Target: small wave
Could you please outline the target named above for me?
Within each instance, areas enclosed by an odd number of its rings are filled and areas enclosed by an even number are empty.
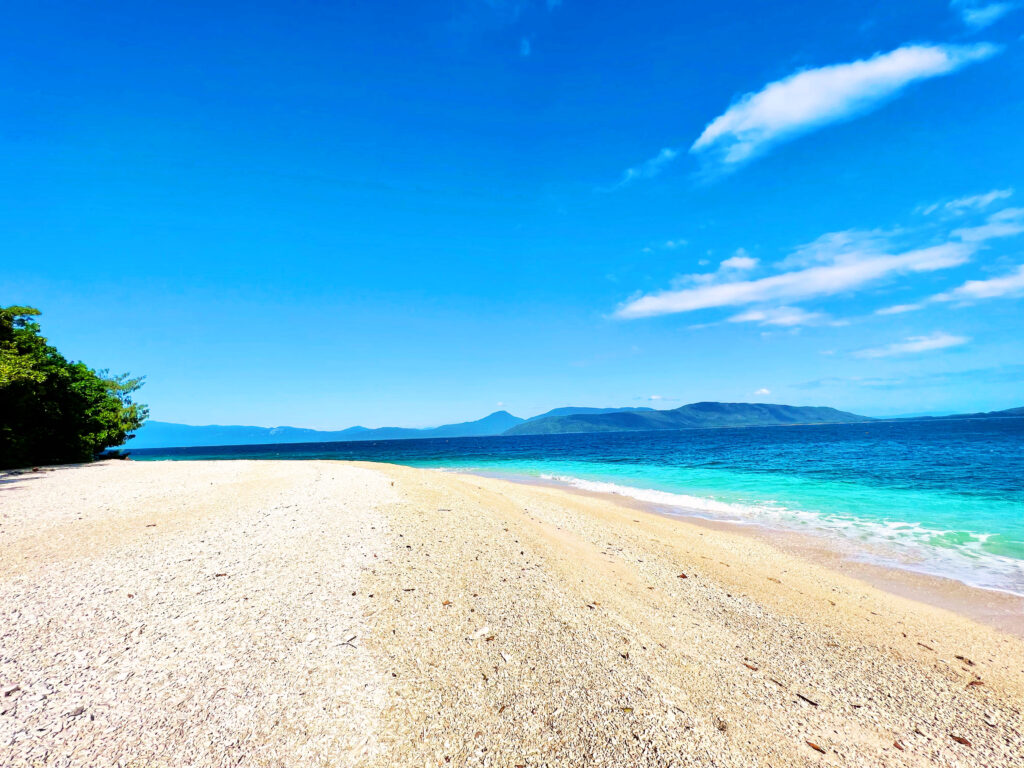
[[[771,501],[748,503],[727,502],[712,498],[630,486],[563,475],[541,474],[540,478],[586,491],[624,496],[672,513],[711,520],[828,534],[838,533],[858,548],[853,557],[869,562],[957,580],[972,586],[1001,591],[1024,596],[1024,561],[986,551],[983,547],[995,534],[984,532],[930,528],[915,522],[896,520],[878,521],[846,515],[796,509]]]
[[[626,486],[608,482],[596,481],[561,475],[541,474],[540,478],[575,487],[580,490],[626,496],[647,503],[682,509],[692,512],[714,513],[716,520],[726,516],[734,522],[745,522],[754,508],[732,503],[719,501],[709,498],[649,489]]]

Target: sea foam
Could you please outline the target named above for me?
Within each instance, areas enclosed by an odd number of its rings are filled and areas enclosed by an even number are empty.
[[[797,509],[768,500],[756,504],[728,502],[712,498],[556,474],[539,474],[542,479],[590,492],[623,496],[658,508],[660,512],[715,521],[811,533],[828,537],[834,543],[836,534],[843,536],[843,552],[851,559],[953,579],[972,586],[1024,596],[1024,561],[984,551],[981,546],[993,535],[985,532],[931,528],[912,522],[895,520],[877,521],[847,515]]]

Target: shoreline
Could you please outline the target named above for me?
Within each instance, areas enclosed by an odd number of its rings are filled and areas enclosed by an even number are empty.
[[[108,462],[4,478],[0,490],[0,764],[17,768],[146,765],[152,768],[305,765],[333,768],[631,765],[639,768],[858,765],[896,767],[1017,765],[1024,757],[1024,640],[966,617],[885,591],[760,539],[639,510],[616,499],[494,478],[367,462],[234,460],[178,462]]]
[[[451,473],[502,479],[520,484],[555,488],[569,493],[601,499],[636,510],[703,528],[749,537],[838,573],[856,578],[888,593],[952,612],[1024,640],[1024,596],[1004,590],[973,585],[955,578],[943,577],[921,571],[856,559],[851,541],[830,541],[824,533],[796,531],[755,522],[719,520],[687,512],[684,508],[675,508],[643,501],[622,494],[577,488],[567,483],[524,474],[455,471]]]

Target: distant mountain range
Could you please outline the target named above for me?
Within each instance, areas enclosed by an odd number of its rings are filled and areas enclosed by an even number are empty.
[[[603,432],[670,430],[696,428],[737,427],[870,422],[876,419],[826,407],[807,407],[772,404],[702,402],[682,406],[676,409],[563,407],[526,419],[519,418],[505,411],[498,411],[479,420],[425,429],[390,427],[371,429],[359,426],[335,431],[325,431],[292,427],[218,426],[195,426],[150,420],[126,446],[132,449],[297,443],[307,443],[513,435],[532,435]],[[992,412],[941,416],[927,416],[901,420],[933,420],[1024,417],[1024,407]]]
[[[169,422],[147,421],[127,445],[132,448],[193,447],[206,446],[245,445],[411,439],[499,435],[525,420],[499,410],[480,420],[425,429],[386,427],[373,429],[357,426],[335,431],[325,431],[284,426],[271,428],[250,426],[194,426]]]
[[[954,414],[935,416],[924,416],[914,417],[914,420],[936,420],[959,419],[975,419],[1024,417],[1024,406],[996,411],[962,414]]]

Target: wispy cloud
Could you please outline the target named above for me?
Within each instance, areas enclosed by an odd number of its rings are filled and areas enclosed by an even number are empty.
[[[894,389],[899,387],[907,382],[904,378],[884,377],[840,377],[830,376],[804,382],[788,385],[797,389],[817,389],[827,387],[844,387],[849,386]]]
[[[666,166],[677,158],[680,153],[677,149],[667,147],[660,150],[658,154],[638,165],[627,169],[620,180],[612,189],[617,189],[641,179],[649,179],[659,175]]]
[[[677,275],[665,290],[635,294],[618,306],[612,316],[623,320],[728,308],[733,311],[688,326],[691,330],[724,324],[751,324],[763,327],[762,335],[784,330],[793,335],[805,327],[836,327],[867,318],[837,319],[824,309],[804,307],[807,302],[842,295],[848,296],[892,284],[901,278],[907,283],[912,276],[956,268],[989,251],[994,239],[1024,234],[1024,208],[1004,208],[990,213],[982,211],[1009,196],[1009,190],[993,190],[983,194],[967,196],[939,204],[964,213],[962,218],[936,217],[914,227],[831,232],[792,250],[785,258],[765,265],[741,248],[706,272]],[[963,306],[990,299],[1024,297],[1024,263],[993,277],[968,280],[946,291],[873,310],[873,315],[882,317],[913,312],[942,303]],[[860,357],[881,357],[929,344],[949,342],[948,334],[935,337],[915,337],[888,348],[861,351]],[[973,226],[954,226],[967,221]]]
[[[887,53],[880,53],[868,59],[801,71],[769,84],[759,91],[742,96],[724,113],[709,124],[690,149],[691,153],[711,158],[722,168],[734,167],[764,152],[771,147],[835,122],[851,118],[874,110],[914,82],[952,73],[971,63],[989,58],[1001,49],[985,42],[971,45],[908,45]]]
[[[892,250],[894,237],[899,232],[888,232],[880,230],[860,230],[853,229],[827,233],[806,244],[800,246],[775,265],[782,269],[789,269],[831,263],[851,255],[882,255]]]
[[[524,57],[530,57],[532,49],[530,38],[524,37],[520,39],[519,50],[520,56]]]
[[[987,299],[1004,298],[1012,298],[1024,295],[1024,265],[1019,265],[1012,272],[998,277],[982,280],[969,280],[953,290],[935,295],[920,302],[896,305],[876,310],[875,315],[892,315],[924,309],[928,304],[938,302],[942,303],[957,302],[964,305]]]
[[[916,302],[900,304],[875,310],[875,315],[891,315],[919,310],[935,302],[957,302],[968,303],[984,299],[1019,295],[1024,285],[1024,265],[1011,274],[986,280],[971,280],[948,292],[938,294]],[[950,235],[974,247],[980,247],[987,241],[1003,237],[1011,237],[1024,233],[1024,208],[1005,208],[988,216],[984,224],[954,229]],[[993,192],[985,195],[962,199],[953,203],[968,201],[962,207],[985,207],[987,202],[976,202],[992,196]]]
[[[959,14],[965,25],[975,31],[988,27],[1009,13],[1021,6],[1020,2],[988,2],[984,0],[951,0],[950,7]]]
[[[732,280],[756,268],[760,264],[757,259],[749,256],[745,250],[741,248],[736,251],[734,255],[722,261],[714,272],[686,274],[678,276],[672,281],[673,290],[692,285],[704,285]],[[702,260],[700,264],[705,265],[708,261]]]
[[[754,396],[767,396],[771,394],[770,390],[766,388],[760,388],[754,392]]]
[[[935,203],[919,209],[922,214],[929,215],[941,210],[955,215],[959,215],[967,211],[984,209],[997,200],[1009,198],[1013,193],[1013,188],[992,190],[986,193],[958,198],[944,203]]]
[[[624,303],[615,313],[618,318],[629,319],[688,312],[709,308],[802,300],[854,291],[874,282],[897,275],[935,271],[961,265],[969,260],[977,247],[969,243],[948,242],[940,245],[893,254],[881,254],[852,250],[834,255],[831,263],[798,269],[754,280],[734,279],[721,271],[707,275],[692,275],[684,278],[699,285],[644,295]]]
[[[561,3],[555,0],[458,0],[449,4],[451,15],[447,23],[450,33],[459,37],[474,37],[484,30],[514,27],[526,28],[558,9]],[[521,56],[526,56],[530,53],[523,53],[524,48],[528,50],[532,48],[531,41],[524,36],[520,41],[518,50]]]
[[[952,235],[966,242],[974,242],[979,243],[996,238],[1013,236],[1024,233],[1024,208],[1005,208],[990,215],[983,225],[961,228],[953,230]]]
[[[729,322],[737,323],[746,322],[754,322],[763,326],[767,325],[785,327],[794,327],[814,324],[824,319],[825,315],[815,312],[809,312],[798,307],[783,306],[769,309],[752,309],[728,318]]]
[[[979,380],[996,383],[1024,381],[1024,365],[1016,364],[954,371],[921,373],[897,378],[893,377],[827,377],[789,385],[798,389],[817,389],[825,387],[865,387],[891,390],[895,389],[928,387],[958,385],[969,382],[974,386]]]
[[[860,350],[854,355],[863,358],[879,358],[901,356],[922,353],[964,345],[970,341],[968,337],[952,335],[941,331],[930,335],[909,337],[904,340],[881,347]]]
[[[966,303],[986,299],[1010,297],[1024,295],[1024,265],[1019,265],[1016,270],[1004,276],[983,280],[970,280],[951,291],[934,296],[931,301],[945,302],[958,301]]]
[[[889,315],[900,314],[919,310],[925,307],[925,303],[908,303],[882,308],[875,311],[875,315]]]
[[[674,250],[679,248],[683,248],[689,245],[689,241],[682,238],[676,238],[646,246],[640,250],[644,253],[652,253],[656,250],[663,250],[661,249]]]

